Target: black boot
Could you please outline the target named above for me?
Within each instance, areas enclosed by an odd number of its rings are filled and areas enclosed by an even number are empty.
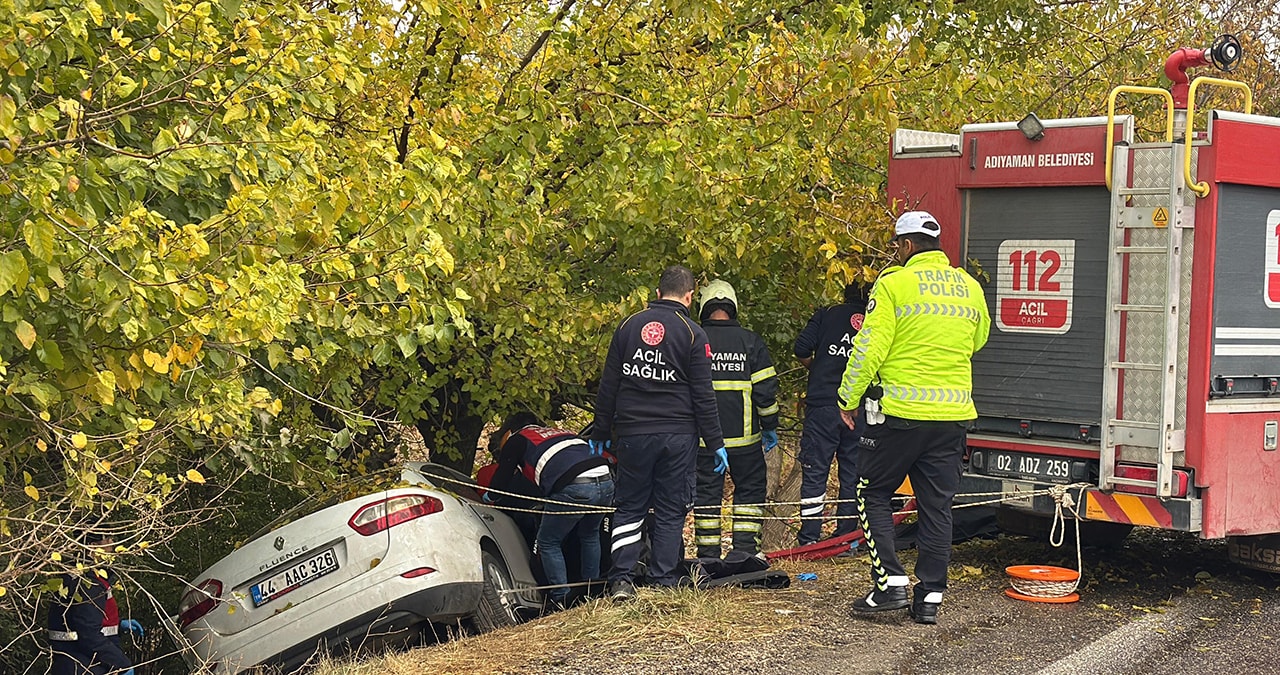
[[[917,593],[913,601],[909,610],[910,617],[917,623],[922,624],[937,624],[937,615],[941,602],[926,602],[927,595],[935,595],[933,594],[921,594]],[[940,598],[941,594],[936,594]]]
[[[907,608],[910,604],[907,597],[907,588],[903,586],[892,586],[883,591],[875,588],[864,597],[855,601],[852,606],[852,611],[857,614],[864,614],[897,610]]]

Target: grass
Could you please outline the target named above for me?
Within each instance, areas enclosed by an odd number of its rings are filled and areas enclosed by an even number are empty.
[[[596,655],[616,650],[658,649],[675,645],[702,645],[758,639],[785,631],[796,625],[793,603],[786,592],[727,588],[705,590],[693,589],[664,590],[640,589],[636,600],[618,605],[602,599],[512,628],[409,651],[350,660],[324,659],[315,668],[314,675],[406,675],[422,673],[495,673],[536,671],[538,665],[562,660],[587,644]]]

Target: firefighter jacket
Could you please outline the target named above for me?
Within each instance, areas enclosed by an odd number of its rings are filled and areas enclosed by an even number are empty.
[[[796,358],[810,358],[806,402],[808,406],[836,406],[838,402],[837,392],[853,345],[853,341],[864,321],[865,303],[844,303],[817,309],[795,342],[793,348]]]
[[[839,390],[842,409],[854,409],[869,386],[877,379],[884,392],[880,405],[884,414],[906,419],[928,421],[961,421],[975,419],[977,415],[972,399],[971,356],[987,342],[991,320],[981,286],[964,270],[951,267],[944,251],[925,251],[912,256],[904,266],[892,266],[882,273],[872,291],[863,327],[857,336]]]
[[[615,431],[620,436],[654,434],[692,434],[700,436],[705,446],[719,449],[723,444],[711,374],[711,350],[704,331],[691,320],[687,307],[676,301],[661,299],[649,302],[648,308],[629,317],[618,326],[610,344],[598,392],[592,439],[608,440]]]
[[[52,671],[55,675],[91,673],[95,675],[130,669],[133,665],[122,650],[119,635],[119,610],[111,589],[117,577],[108,570],[103,578],[91,570],[82,574],[64,574],[61,578],[65,595],[61,590],[52,594],[53,600],[49,608],[48,635],[55,657]]]
[[[563,488],[588,469],[609,465],[605,456],[591,454],[588,444],[573,432],[561,429],[533,426],[528,426],[511,435],[503,445],[498,458],[498,467],[489,486],[505,492],[519,465],[526,478],[538,486],[545,497]]]
[[[702,325],[710,343],[712,354],[711,370],[721,428],[725,446],[731,453],[736,449],[758,448],[761,441],[761,430],[776,430],[779,407],[777,403],[778,377],[767,348],[759,335],[740,326],[737,321],[707,319]]]

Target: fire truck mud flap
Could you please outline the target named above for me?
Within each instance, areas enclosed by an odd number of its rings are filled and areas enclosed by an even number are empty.
[[[1280,574],[1280,534],[1258,535],[1228,537],[1228,556],[1232,562],[1247,568],[1273,573]]]

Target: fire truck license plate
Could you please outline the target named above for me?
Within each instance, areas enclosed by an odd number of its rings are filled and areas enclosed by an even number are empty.
[[[1069,483],[1071,474],[1071,460],[1048,456],[1009,452],[994,450],[989,453],[987,464],[987,473],[996,476],[1055,483]]]

